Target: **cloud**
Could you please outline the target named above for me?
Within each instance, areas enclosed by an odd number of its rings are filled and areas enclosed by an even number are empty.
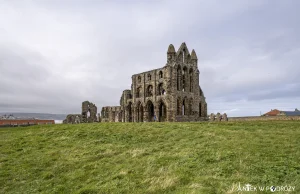
[[[209,1],[125,1],[73,1],[31,1],[1,1],[0,14],[0,111],[7,111],[67,113],[80,112],[81,102],[87,100],[94,102],[99,108],[109,105],[118,105],[122,90],[130,88],[132,75],[137,73],[164,66],[166,62],[166,50],[171,42],[177,50],[182,42],[186,42],[189,50],[195,49],[199,58],[200,84],[206,96],[209,112],[226,111],[233,115],[252,115],[275,106],[289,109],[300,103],[298,98],[300,69],[298,64],[300,51],[298,1],[260,0],[247,1],[231,0],[224,2],[219,0]]]

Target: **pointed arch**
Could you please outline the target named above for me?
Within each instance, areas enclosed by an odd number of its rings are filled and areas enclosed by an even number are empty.
[[[147,113],[147,121],[149,122],[153,122],[154,120],[154,105],[152,101],[150,100],[148,100],[146,104],[145,110]]]
[[[141,76],[138,76],[138,83],[141,83]]]
[[[136,121],[139,122],[143,122],[144,110],[144,108],[141,102],[140,101],[137,103],[136,110]]]
[[[136,90],[136,98],[140,98],[141,96],[141,87],[138,87]]]
[[[163,122],[166,121],[167,117],[167,107],[166,103],[162,100],[160,100],[158,104],[159,111],[158,120],[159,122]]]
[[[152,85],[148,85],[146,92],[146,97],[152,97],[153,95],[153,86]]]
[[[190,54],[185,42],[183,42],[177,52],[177,58],[179,62],[182,62],[187,63],[188,61],[189,56]]]
[[[188,71],[186,66],[183,67],[182,78],[182,91],[186,92],[187,90],[187,85],[188,79],[187,81],[188,77]]]
[[[157,94],[160,95],[164,95],[165,93],[165,91],[163,83],[159,83],[158,88]]]
[[[161,71],[159,71],[159,78],[163,78],[163,72]]]

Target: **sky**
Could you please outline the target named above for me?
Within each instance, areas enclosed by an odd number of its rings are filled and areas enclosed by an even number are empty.
[[[173,44],[177,50],[184,41],[189,50],[195,49],[198,57],[198,66],[200,73],[200,83],[208,105],[208,113],[226,112],[228,116],[256,116],[276,108],[280,110],[293,110],[300,107],[300,11],[300,0],[184,0],[115,0],[109,1],[89,0],[0,0],[0,112],[68,113],[81,113],[81,102],[87,100],[96,104],[100,113],[102,106],[118,106],[123,89],[131,89],[131,75],[165,66],[167,59],[166,53],[169,44]]]

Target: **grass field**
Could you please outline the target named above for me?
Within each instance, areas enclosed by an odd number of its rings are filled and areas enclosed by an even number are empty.
[[[300,193],[300,123],[296,121],[264,121],[259,122],[185,123],[101,123],[93,124],[38,126],[0,129],[0,193],[133,193],[238,193],[238,185],[250,184],[254,186],[295,186],[295,191],[290,193]],[[256,193],[244,191],[239,193]],[[261,193],[272,193],[269,191]]]

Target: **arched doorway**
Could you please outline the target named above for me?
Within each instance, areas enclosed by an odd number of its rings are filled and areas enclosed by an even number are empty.
[[[127,109],[128,109],[128,122],[132,122],[132,102],[129,102]]]
[[[137,122],[143,122],[143,117],[144,113],[142,104],[140,103],[142,102],[138,102],[136,110],[137,110]]]
[[[147,107],[148,117],[148,122],[153,122],[154,120],[154,106],[152,102],[150,101],[147,102],[147,105],[146,109]]]
[[[167,109],[165,104],[162,100],[159,105],[159,122],[165,122],[167,117],[167,110],[166,112]]]

